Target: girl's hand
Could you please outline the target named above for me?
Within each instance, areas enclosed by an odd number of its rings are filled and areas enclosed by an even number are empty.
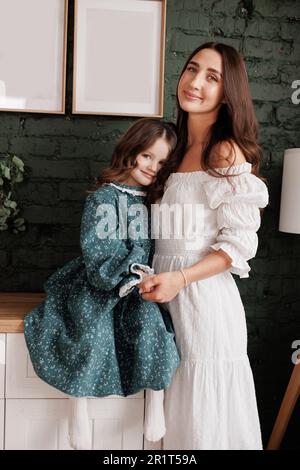
[[[142,281],[140,282],[142,282],[147,278],[153,276],[153,274],[149,274],[144,272],[145,271],[140,270],[136,270],[136,272],[142,276]],[[139,286],[140,286],[140,284],[136,284]]]
[[[184,279],[180,271],[176,271],[174,272],[166,272],[150,276],[149,279],[145,279],[138,285],[139,289],[139,292],[144,300],[147,300],[160,303],[168,302],[172,300],[179,292],[184,286]]]

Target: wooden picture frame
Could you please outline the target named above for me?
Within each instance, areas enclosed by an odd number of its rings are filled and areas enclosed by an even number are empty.
[[[68,0],[0,0],[0,111],[65,114],[66,63]]]
[[[75,0],[74,50],[73,73],[73,96],[72,113],[77,114],[97,114],[106,115],[163,117],[163,111],[165,37],[166,25],[166,0]]]

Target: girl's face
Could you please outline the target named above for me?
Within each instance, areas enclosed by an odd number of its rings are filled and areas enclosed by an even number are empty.
[[[131,185],[137,185],[148,186],[154,182],[157,173],[161,167],[161,162],[167,159],[170,149],[168,144],[164,138],[158,138],[154,143],[154,144],[137,155],[136,160],[136,167],[132,171],[130,176],[125,182],[126,184]]]
[[[223,76],[222,57],[218,52],[212,49],[202,49],[191,59],[181,77],[178,86],[178,98],[180,106],[183,110],[189,113],[194,113],[217,114],[223,99]]]

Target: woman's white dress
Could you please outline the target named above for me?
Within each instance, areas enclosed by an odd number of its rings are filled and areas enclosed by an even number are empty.
[[[210,251],[222,248],[232,258],[232,265],[229,270],[202,280],[191,283],[187,288],[183,288],[172,301],[164,304],[170,312],[174,325],[177,345],[181,356],[181,363],[165,396],[165,414],[167,431],[163,441],[163,449],[262,449],[262,442],[253,377],[247,354],[247,335],[245,313],[239,292],[231,272],[243,278],[249,277],[250,268],[247,261],[255,256],[258,244],[257,231],[260,225],[260,209],[268,204],[268,193],[266,185],[251,172],[252,166],[249,162],[230,168],[230,179],[215,177],[203,171],[172,173],[165,184],[165,191],[159,207],[165,204],[169,207],[177,203],[178,215],[170,217],[174,224],[171,228],[171,239],[167,237],[155,239],[155,252],[153,263],[155,273],[174,271],[194,264]],[[180,240],[180,210],[184,206],[184,235]],[[198,222],[197,236],[187,235],[187,231],[194,227]],[[161,219],[153,219],[156,230],[162,219],[167,222],[166,212]],[[191,205],[198,204],[197,212],[191,213]],[[225,174],[229,169],[218,169]],[[177,238],[172,237],[177,230]]]

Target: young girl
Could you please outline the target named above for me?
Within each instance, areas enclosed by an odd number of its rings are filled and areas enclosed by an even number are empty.
[[[178,144],[174,154],[173,168],[169,165],[157,179],[157,196],[163,194],[161,205],[199,204],[199,235],[194,239],[186,234],[181,240],[156,239],[153,267],[158,274],[143,281],[140,286],[143,299],[164,303],[172,316],[181,362],[165,395],[166,433],[163,440],[163,449],[253,450],[262,448],[261,434],[252,372],[247,354],[247,335],[245,313],[239,292],[231,273],[243,278],[249,277],[250,266],[247,261],[255,256],[258,244],[257,231],[260,225],[260,212],[268,203],[268,189],[259,175],[260,149],[257,142],[257,125],[252,104],[245,65],[239,53],[229,45],[217,43],[206,43],[196,49],[188,58],[180,76],[177,91],[178,113],[177,122]],[[187,227],[195,221],[186,212]]]
[[[160,396],[169,384],[179,362],[171,321],[168,313],[154,303],[144,301],[138,292],[137,284],[147,276],[153,274],[151,263],[153,252],[147,206],[147,189],[155,180],[157,172],[165,165],[176,144],[176,134],[172,125],[156,119],[144,118],[134,123],[119,141],[114,151],[110,167],[102,172],[102,176],[98,178],[98,189],[87,197],[82,219],[80,240],[82,255],[70,262],[51,276],[44,285],[48,298],[25,317],[25,338],[35,372],[44,381],[72,397],[83,397],[70,400],[69,434],[72,447],[79,449],[91,447],[91,438],[86,397],[101,397],[112,395],[128,396],[146,388],[152,388]],[[162,402],[159,398],[160,407],[156,416],[148,409],[145,433],[150,440],[158,422],[160,429],[164,429]]]

